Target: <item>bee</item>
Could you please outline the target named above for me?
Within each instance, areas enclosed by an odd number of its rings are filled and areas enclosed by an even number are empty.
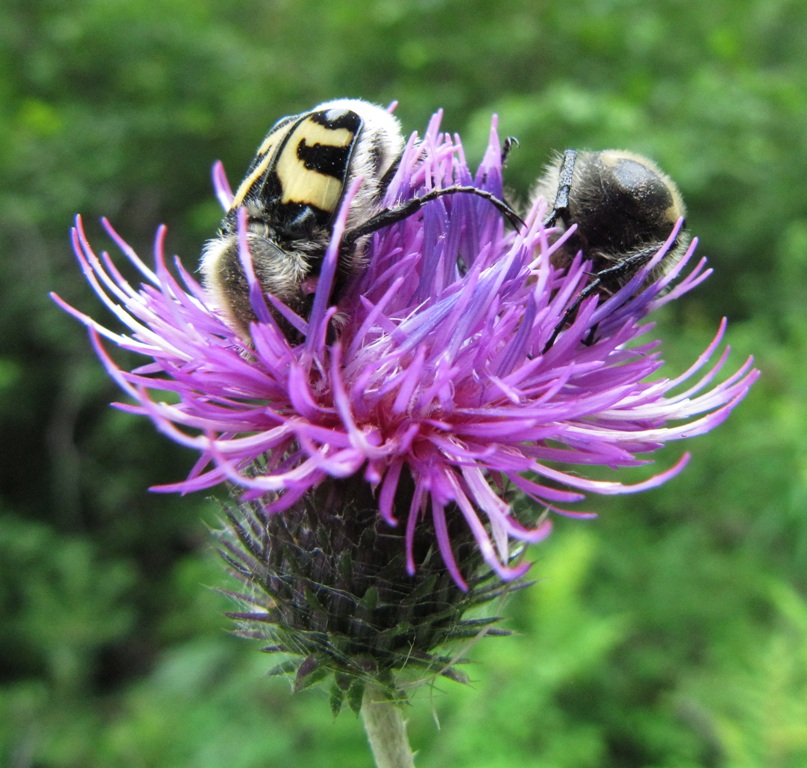
[[[548,227],[559,227],[561,233],[576,225],[575,231],[553,257],[553,266],[567,267],[579,250],[593,264],[592,280],[577,296],[545,347],[545,351],[550,348],[563,328],[571,322],[581,303],[595,292],[606,298],[623,286],[658,253],[685,212],[683,199],[676,185],[654,162],[643,156],[624,150],[582,151],[568,149],[547,167],[534,189],[533,198],[541,197],[553,206],[544,224]],[[689,236],[682,228],[664,257],[648,275],[645,284],[650,284],[671,270],[682,258],[690,242]]]
[[[282,118],[269,130],[247,171],[220,226],[217,237],[205,244],[200,267],[207,292],[234,328],[248,337],[249,324],[256,319],[251,303],[249,285],[238,255],[237,211],[244,206],[247,216],[247,242],[257,280],[264,292],[271,294],[303,318],[310,312],[319,272],[345,192],[358,177],[362,181],[350,204],[339,259],[339,271],[333,291],[336,299],[347,276],[363,268],[365,246],[370,234],[413,215],[428,202],[446,194],[470,193],[487,199],[516,225],[524,224],[509,205],[483,189],[459,185],[433,190],[393,208],[384,209],[380,202],[400,162],[404,141],[398,121],[389,111],[360,99],[341,99],[324,103],[307,112]],[[273,313],[284,333],[293,340],[297,334],[287,321]]]

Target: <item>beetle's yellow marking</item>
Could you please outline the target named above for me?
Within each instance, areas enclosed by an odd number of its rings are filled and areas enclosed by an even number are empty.
[[[283,190],[282,204],[297,203],[313,206],[330,213],[336,209],[343,191],[342,179],[306,167],[303,161],[298,157],[297,148],[303,140],[308,146],[321,145],[339,148],[347,148],[353,141],[356,135],[353,131],[343,128],[336,129],[321,125],[310,119],[306,119],[298,124],[293,130],[283,150],[278,157],[275,169]]]
[[[271,148],[275,145],[278,138],[287,134],[290,128],[287,128],[289,122],[286,122],[276,129],[269,132],[261,145],[258,149],[256,154],[260,156],[268,154]],[[281,130],[285,127],[286,131]]]
[[[256,157],[261,159],[255,167],[244,179],[237,189],[230,207],[231,211],[242,205],[248,193],[273,164],[283,190],[282,204],[297,203],[314,206],[329,213],[334,211],[341,197],[343,189],[342,180],[306,167],[297,155],[297,148],[303,139],[309,146],[317,144],[341,148],[347,148],[355,138],[355,133],[348,129],[337,129],[321,125],[308,117],[293,123],[285,123],[267,135],[258,150]],[[277,147],[283,144],[278,157]]]
[[[262,158],[250,174],[246,176],[238,188],[229,209],[233,210],[242,204],[248,192],[263,175],[273,160],[273,150],[282,139],[288,131],[276,131],[270,133],[265,139],[258,151],[257,156]]]

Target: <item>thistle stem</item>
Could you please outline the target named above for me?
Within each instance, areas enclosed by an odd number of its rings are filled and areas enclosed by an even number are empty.
[[[375,760],[377,768],[414,768],[414,757],[406,733],[406,728],[401,709],[398,703],[389,699],[380,686],[368,685],[365,691],[361,712],[368,738]]]

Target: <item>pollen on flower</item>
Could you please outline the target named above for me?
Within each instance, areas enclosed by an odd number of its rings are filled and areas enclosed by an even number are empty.
[[[146,279],[138,289],[126,283],[109,255],[95,253],[78,218],[72,243],[89,283],[125,330],[115,331],[55,297],[61,306],[86,325],[101,361],[129,398],[122,409],[149,417],[164,434],[199,454],[188,478],[156,490],[189,492],[231,483],[246,503],[260,504],[264,515],[282,515],[334,484],[355,489],[386,529],[399,535],[408,574],[415,574],[427,556],[421,537],[426,530],[453,581],[465,590],[469,577],[456,553],[465,531],[488,567],[504,581],[520,577],[529,565],[512,561],[513,542],[540,542],[550,531],[546,513],[519,520],[511,500],[519,491],[545,510],[569,514],[586,495],[630,493],[659,485],[682,470],[688,456],[638,486],[588,479],[585,470],[596,465],[616,469],[643,464],[665,443],[705,433],[722,422],[758,376],[750,361],[720,380],[728,349],[723,347],[724,321],[704,353],[684,373],[665,375],[659,345],[639,322],[655,309],[692,289],[709,274],[702,260],[686,274],[696,243],[664,277],[647,286],[644,282],[671,243],[610,298],[587,297],[550,347],[546,348],[587,280],[586,264],[579,257],[564,271],[552,267],[552,253],[563,244],[550,238],[540,206],[527,215],[527,226],[513,232],[495,207],[479,196],[458,194],[435,199],[416,214],[376,232],[367,249],[367,266],[332,297],[342,238],[355,187],[346,193],[318,279],[310,316],[299,316],[262,290],[251,264],[243,216],[239,224],[240,252],[255,318],[245,339],[177,258],[167,264],[162,228],[155,243],[155,268],[148,268],[108,223],[104,225],[116,245]],[[440,132],[437,114],[420,141],[409,141],[383,203],[391,206],[433,189],[462,183],[502,196],[501,151],[494,123],[487,152],[475,176],[467,169],[459,140]],[[104,342],[138,353],[147,362],[133,371],[119,368]],[[301,332],[302,341],[291,341],[277,323],[277,312]],[[217,194],[225,204],[232,197],[222,170],[216,169]],[[165,402],[163,392],[174,392],[176,401]]]

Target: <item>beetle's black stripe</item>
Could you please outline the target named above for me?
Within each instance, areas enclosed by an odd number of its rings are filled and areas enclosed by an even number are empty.
[[[311,141],[303,130],[303,135],[296,148],[297,156],[307,169],[330,176],[342,182],[346,182],[351,156],[363,123],[362,119],[356,112],[347,109],[343,110],[330,109],[311,112],[304,116],[306,120],[325,129],[324,133],[333,132],[335,137],[339,134],[352,136],[351,140],[346,144],[340,146],[324,141]],[[295,134],[296,124],[290,135]],[[322,138],[322,132],[316,131]]]
[[[332,108],[333,109],[314,111],[305,116],[314,122],[328,129],[335,130],[345,129],[355,134],[359,131],[362,125],[362,119],[358,113],[348,109],[339,110]]]
[[[278,158],[288,140],[290,133],[305,119],[304,115],[285,117],[277,121],[267,134],[262,143],[232,201],[230,211],[234,210],[248,199],[256,199],[265,198],[267,203],[279,190],[275,177],[274,182],[269,182]]]
[[[352,150],[353,144],[343,147],[339,147],[316,143],[309,145],[303,136],[297,147],[297,155],[307,170],[330,176],[344,182],[347,174],[347,169]]]

